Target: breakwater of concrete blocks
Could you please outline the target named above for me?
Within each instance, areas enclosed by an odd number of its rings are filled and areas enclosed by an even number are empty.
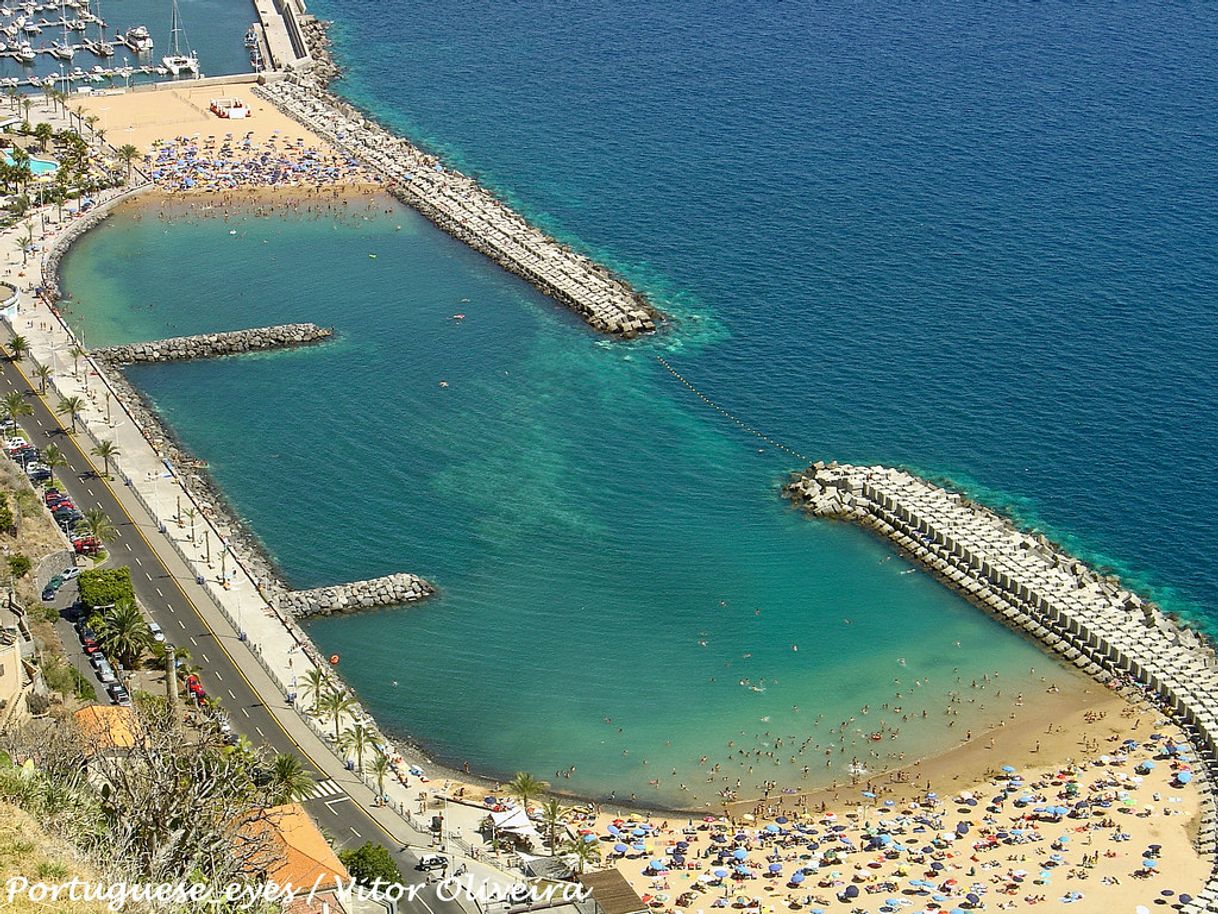
[[[333,328],[323,328],[311,323],[297,323],[219,333],[170,338],[153,341],[112,346],[92,351],[94,357],[118,364],[167,362],[218,357],[245,353],[298,347],[323,341],[333,336]]]
[[[279,596],[279,609],[293,616],[327,615],[340,612],[349,612],[381,606],[398,605],[417,601],[433,593],[434,587],[426,581],[412,574],[395,574],[382,577],[333,586],[301,591],[290,591]]]
[[[1101,574],[1040,535],[1023,531],[1008,519],[953,492],[907,472],[887,467],[817,463],[793,477],[784,492],[813,516],[853,521],[886,538],[949,586],[1100,681],[1134,683],[1188,734],[1200,762],[1197,778],[1204,802],[1198,843],[1202,852],[1212,856],[1218,851],[1215,823],[1215,775],[1218,769],[1218,659],[1210,643],[1122,585],[1117,577]],[[1218,876],[1211,879],[1195,910],[1218,910]]]
[[[327,92],[314,74],[296,75],[252,90],[337,148],[372,167],[385,178],[389,192],[418,211],[443,230],[482,253],[583,317],[595,330],[628,339],[655,329],[659,315],[643,296],[610,270],[545,234],[492,195],[474,179],[443,164]]]

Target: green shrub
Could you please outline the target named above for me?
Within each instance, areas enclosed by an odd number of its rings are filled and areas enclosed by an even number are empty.
[[[43,675],[48,687],[65,696],[71,695],[80,700],[89,701],[96,700],[96,692],[92,683],[88,680],[73,666],[58,658],[43,667]]]
[[[115,568],[90,569],[82,572],[78,579],[80,599],[87,613],[92,613],[97,607],[110,605],[125,600],[135,601],[135,597],[130,568],[126,566]]]
[[[27,556],[18,553],[10,555],[7,560],[11,574],[15,578],[20,578],[28,574],[32,567],[32,562]]]
[[[9,503],[8,495],[4,493],[0,493],[0,532],[6,533],[10,535],[16,535],[17,531],[16,523],[12,509]]]
[[[340,851],[338,855],[354,880],[364,884],[370,884],[379,878],[384,882],[390,884],[402,882],[402,874],[386,848],[382,845],[366,841],[359,849]]]

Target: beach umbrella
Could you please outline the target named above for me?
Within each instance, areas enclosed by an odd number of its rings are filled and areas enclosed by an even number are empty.
[[[790,883],[794,885],[799,885],[806,879],[805,874],[801,871],[797,871],[791,876]]]
[[[627,845],[620,843],[615,844],[613,849],[615,853],[623,854],[627,852],[628,848]]]
[[[598,837],[593,834],[585,834],[583,838],[584,843],[593,843],[598,841]]]
[[[725,869],[721,868],[717,868],[712,871],[712,875],[717,879],[723,879],[727,877],[730,873]]]
[[[631,833],[633,837],[640,838],[645,837],[646,833],[644,829],[635,827]]]
[[[1176,774],[1177,783],[1184,784],[1190,783],[1193,778],[1192,772],[1183,771]]]
[[[775,821],[780,824],[784,824],[788,823],[789,819],[785,816],[778,816]]]
[[[869,791],[864,791],[861,795],[866,798],[872,799],[876,799],[876,793]]]
[[[610,824],[607,828],[607,832],[611,835],[617,836],[616,835],[620,834],[620,829],[616,825]]]
[[[742,860],[746,859],[748,855],[748,851],[744,848],[737,848],[733,853],[733,857],[737,860]]]
[[[858,897],[859,893],[859,888],[855,885],[851,884],[846,886],[842,894],[845,897],[851,899]]]
[[[773,863],[769,865],[768,870],[771,873],[778,873],[782,871],[782,865],[778,863]]]
[[[972,905],[977,905],[980,901],[980,897],[975,893],[969,893],[964,897],[968,903]]]
[[[658,871],[662,870],[666,868],[664,862],[657,859],[653,859],[649,864],[650,869]]]
[[[1013,766],[1009,764],[1002,766],[1001,770],[1005,773],[1010,774],[1014,774],[1017,769]]]
[[[767,833],[774,834],[779,833],[780,829],[778,825],[774,824],[768,824],[765,829]]]

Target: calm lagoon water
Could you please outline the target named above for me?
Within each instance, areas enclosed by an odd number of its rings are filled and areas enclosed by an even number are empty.
[[[339,90],[497,188],[538,221],[623,271],[677,318],[660,338],[622,346],[597,339],[575,319],[406,211],[232,221],[117,217],[82,242],[63,266],[89,344],[296,320],[336,325],[335,343],[295,353],[131,371],[217,478],[297,587],[408,569],[433,577],[443,594],[424,606],[316,622],[310,628],[385,723],[412,734],[443,759],[491,773],[576,771],[563,788],[702,804],[714,790],[695,770],[701,753],[725,763],[729,739],[764,754],[735,767],[746,784],[791,777],[790,745],[812,740],[793,768],[838,777],[881,722],[902,731],[879,751],[920,754],[959,734],[940,713],[957,675],[967,696],[956,728],[987,722],[1016,690],[1041,689],[1042,655],[850,528],[803,521],[776,497],[792,460],[760,446],[692,398],[652,358],[659,352],[710,395],[805,455],[897,463],[952,478],[1122,573],[1174,609],[1211,628],[1218,589],[1210,572],[1218,426],[1208,404],[1217,372],[1218,202],[1207,164],[1218,158],[1216,23],[1197,9],[1011,7],[978,11],[952,4],[860,11],[856,6],[739,4],[728,17],[711,4],[448,4],[417,8],[318,0],[348,72]],[[999,670],[1004,698],[970,684]],[[830,730],[853,715],[845,752]]]

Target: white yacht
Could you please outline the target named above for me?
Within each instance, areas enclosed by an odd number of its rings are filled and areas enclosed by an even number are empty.
[[[124,37],[124,43],[133,50],[139,53],[143,53],[151,51],[154,45],[153,40],[146,26],[138,25],[127,30]]]

